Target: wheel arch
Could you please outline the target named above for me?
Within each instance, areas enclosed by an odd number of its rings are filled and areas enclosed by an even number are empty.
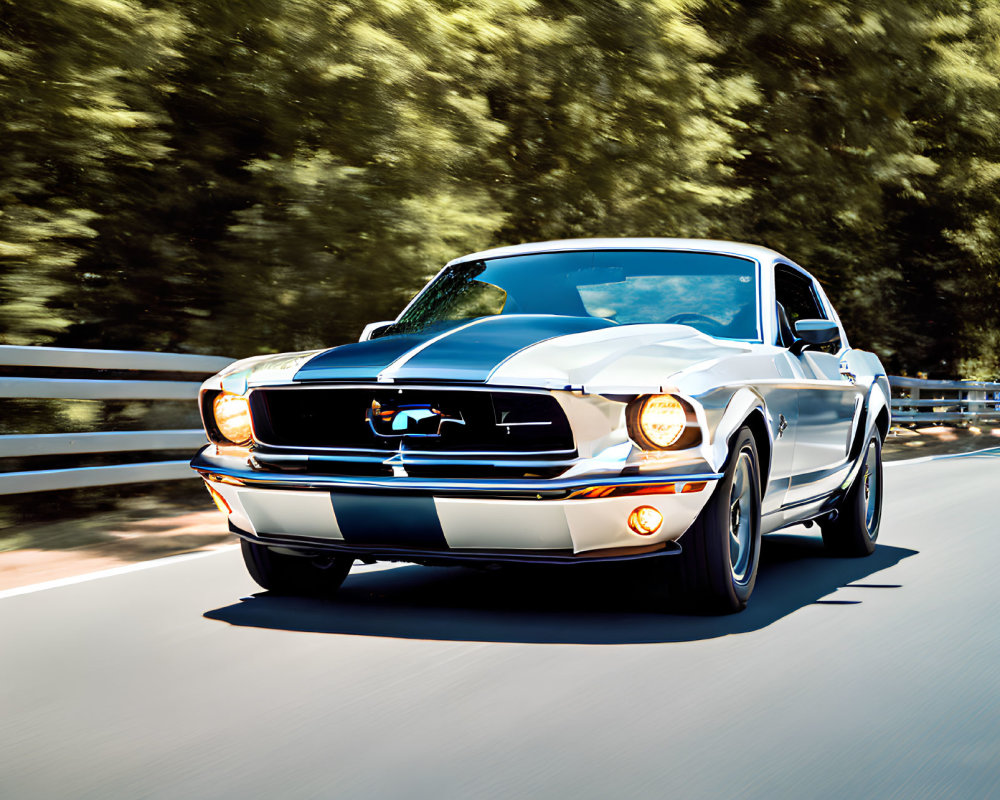
[[[872,432],[877,431],[881,443],[885,442],[891,423],[891,413],[888,398],[879,381],[875,381],[863,403],[862,413],[849,450],[848,459],[852,466],[847,478],[840,488],[840,492],[846,491],[853,482],[859,471],[863,460],[866,447]]]
[[[888,379],[885,375],[879,375],[873,382],[866,398],[865,407],[866,417],[874,420],[874,426],[878,429],[883,443],[887,437],[891,424],[891,389]]]
[[[732,443],[742,428],[747,427],[753,436],[759,461],[758,466],[761,482],[761,497],[766,491],[769,480],[772,452],[773,448],[764,414],[761,408],[755,406],[729,438],[730,456],[732,455]]]
[[[888,435],[890,424],[890,414],[888,408],[884,406],[876,414],[875,425],[880,433],[882,441],[884,442]]]
[[[722,419],[716,429],[712,450],[712,467],[723,472],[731,459],[733,443],[740,429],[744,427],[749,428],[754,438],[758,456],[758,467],[761,478],[761,494],[765,492],[769,481],[773,447],[773,430],[768,418],[765,401],[759,393],[748,387],[741,387],[730,399],[726,406]]]

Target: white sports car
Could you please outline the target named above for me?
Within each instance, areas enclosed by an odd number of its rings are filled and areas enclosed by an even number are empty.
[[[360,342],[325,350],[251,358],[234,364],[203,384],[200,403],[209,444],[191,461],[239,538],[250,575],[267,590],[296,593],[330,592],[340,585],[355,560],[450,564],[537,563],[571,565],[607,561],[649,560],[651,579],[677,586],[704,608],[724,612],[743,608],[754,587],[762,534],[816,520],[829,547],[846,556],[871,554],[879,528],[882,497],[881,446],[890,425],[888,380],[876,355],[850,348],[842,324],[818,282],[787,258],[763,247],[718,241],[649,238],[570,240],[499,248],[454,259],[391,321],[367,325]]]

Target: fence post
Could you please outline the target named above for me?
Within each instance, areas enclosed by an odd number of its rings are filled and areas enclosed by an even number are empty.
[[[987,394],[985,390],[976,390],[974,391],[969,391],[967,396],[969,401],[982,401],[984,404],[987,398]],[[980,404],[972,405],[971,403],[966,405],[966,411],[972,414],[985,413],[987,408],[986,404],[978,405]]]

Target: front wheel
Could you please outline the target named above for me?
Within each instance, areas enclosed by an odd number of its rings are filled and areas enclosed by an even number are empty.
[[[713,613],[731,613],[744,608],[754,588],[760,551],[761,529],[761,493],[758,455],[752,432],[747,428],[741,428],[734,438],[730,457],[725,473],[698,519],[679,541],[683,549],[678,558],[681,598],[684,603]]]
[[[839,506],[835,520],[821,523],[822,538],[828,550],[838,556],[861,557],[869,555],[874,551],[881,521],[883,476],[881,452],[881,440],[877,432],[870,437],[860,471]]]
[[[329,596],[335,593],[349,573],[354,559],[350,557],[335,556],[320,560],[307,556],[298,556],[278,553],[265,546],[242,539],[241,544],[243,558],[250,576],[263,588],[277,594],[319,596]]]

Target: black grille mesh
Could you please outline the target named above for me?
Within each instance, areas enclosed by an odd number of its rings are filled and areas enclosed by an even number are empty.
[[[400,448],[431,452],[498,452],[502,453],[571,452],[574,448],[572,432],[562,409],[555,398],[546,393],[496,392],[448,389],[346,388],[325,387],[288,389],[270,388],[256,389],[249,395],[257,438],[265,445],[292,448],[360,449],[394,451]],[[434,436],[407,435],[392,431],[388,422],[376,425],[384,435],[380,436],[369,423],[374,401],[375,407],[389,413],[398,408],[432,408],[436,414],[422,430],[440,432]],[[439,419],[461,420],[461,424],[453,422],[437,425]]]

